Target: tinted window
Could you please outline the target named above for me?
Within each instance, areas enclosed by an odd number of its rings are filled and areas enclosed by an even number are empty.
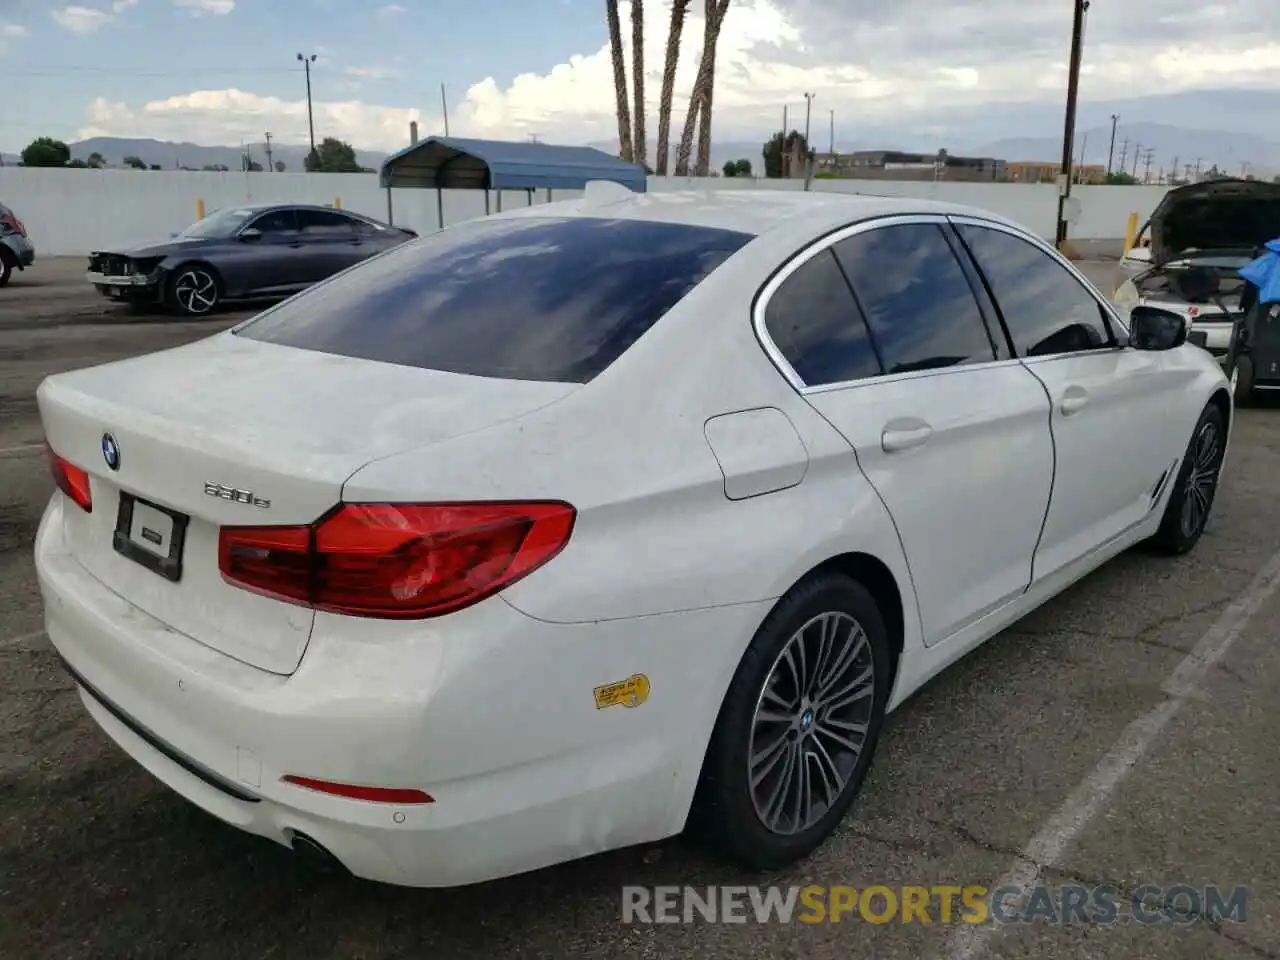
[[[251,227],[265,234],[297,231],[297,226],[293,211],[288,209],[270,211],[262,215],[252,222]]]
[[[230,238],[254,216],[255,211],[248,208],[232,208],[216,211],[189,226],[181,232],[180,236],[194,238]]]
[[[837,258],[847,274],[863,310],[888,374],[995,360],[994,349],[974,293],[941,228],[931,223],[880,228],[847,238],[834,246]]]
[[[297,214],[300,228],[308,233],[342,233],[349,234],[353,232],[354,226],[353,220],[345,215],[330,211],[306,209],[298,209]]]
[[[1031,243],[1001,231],[965,225],[958,228],[985,277],[1011,336],[1017,355],[1029,357],[1096,349],[1114,344],[1101,307],[1091,293],[1064,267]]]
[[[346,356],[479,376],[548,381],[587,382],[605,369],[723,261],[753,238],[748,234],[657,222],[579,218],[521,218],[470,221],[400,246],[265,312],[238,332],[247,338]]]
[[[765,315],[765,324],[770,338],[805,383],[810,386],[850,381],[880,374],[880,366],[869,341],[866,326],[842,272],[830,250],[825,250],[803,264],[782,283],[769,300]]]

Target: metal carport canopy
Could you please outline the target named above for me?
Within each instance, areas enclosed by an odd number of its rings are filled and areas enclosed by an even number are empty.
[[[380,168],[380,186],[387,188],[493,189],[498,190],[566,189],[581,190],[593,179],[621,183],[635,192],[646,192],[647,174],[642,166],[620,160],[594,148],[443,137],[429,137],[389,157]]]

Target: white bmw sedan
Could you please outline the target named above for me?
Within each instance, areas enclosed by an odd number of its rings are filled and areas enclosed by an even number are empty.
[[[480,881],[692,830],[744,866],[773,869],[809,854],[839,825],[864,780],[886,715],[929,678],[1120,551],[1142,542],[1174,554],[1196,545],[1213,503],[1234,412],[1223,372],[1174,316],[1146,306],[1124,317],[1054,249],[1011,222],[976,210],[912,199],[720,192],[583,199],[463,223],[381,255],[229,330],[184,347],[46,378],[37,394],[57,486],[34,545],[48,631],[94,720],[148,771],[221,820],[380,882],[437,887]]]

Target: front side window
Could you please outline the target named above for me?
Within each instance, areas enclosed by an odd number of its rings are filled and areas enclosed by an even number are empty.
[[[249,339],[350,357],[483,377],[585,383],[601,373],[731,255],[754,238],[748,233],[696,226],[629,219],[522,217],[469,221],[392,249],[267,311],[235,332]]]
[[[1005,232],[985,227],[964,224],[957,228],[984,276],[1011,337],[1017,356],[1034,357],[1101,349],[1116,344],[1100,303],[1066,268],[1030,242]]]
[[[931,223],[892,225],[867,231],[839,241],[833,248],[865,315],[887,374],[994,361],[997,355],[970,283],[940,226]]]

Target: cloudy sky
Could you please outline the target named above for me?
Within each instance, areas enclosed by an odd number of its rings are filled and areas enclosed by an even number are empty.
[[[227,144],[260,140],[266,130],[279,142],[306,142],[305,80],[296,53],[318,54],[312,75],[318,135],[337,135],[367,149],[395,150],[406,143],[408,121],[418,119],[423,135],[442,131],[440,85],[445,84],[452,134],[516,139],[535,133],[544,141],[588,142],[616,136],[603,0],[398,0],[24,0],[0,0],[0,72],[5,93],[0,110],[0,144],[12,152],[39,134],[71,139],[109,135]],[[840,140],[850,127],[954,139],[978,123],[986,137],[1051,134],[1060,127],[1070,33],[1071,0],[899,0],[893,4],[843,0],[732,0],[717,55],[716,140],[756,140],[779,124],[784,103],[802,112],[804,91],[815,92],[815,124],[826,130],[833,109]],[[1086,106],[1152,96],[1177,108],[1178,122],[1193,128],[1249,124],[1249,110],[1225,111],[1221,91],[1233,90],[1245,97],[1280,88],[1280,5],[1273,0],[1096,0],[1088,22],[1082,96]],[[646,68],[653,129],[669,7],[649,0]],[[677,88],[684,95],[690,87],[702,30],[702,0],[694,0]],[[621,3],[624,31],[629,31],[629,4]]]

